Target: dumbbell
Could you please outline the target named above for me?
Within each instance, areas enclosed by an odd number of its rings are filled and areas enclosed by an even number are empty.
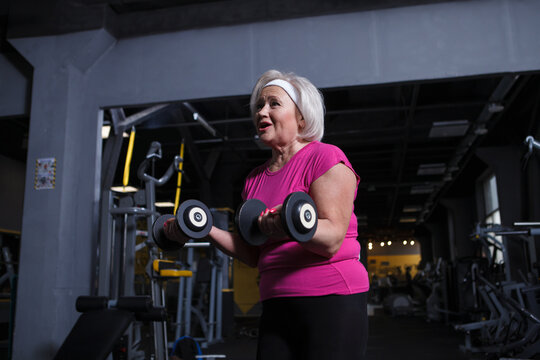
[[[280,214],[283,228],[292,239],[299,242],[307,242],[312,238],[316,231],[318,220],[318,216],[315,204],[311,197],[307,194],[303,192],[293,192],[286,197]],[[262,245],[267,241],[268,236],[262,233],[258,225],[258,217],[267,207],[263,202],[257,199],[249,199],[241,204],[236,213],[236,224],[241,237],[248,243],[252,245]]]
[[[170,251],[177,250],[183,247],[184,243],[172,240],[166,237],[164,230],[164,225],[167,220],[175,217],[175,221],[171,222],[172,226],[177,226],[182,233],[188,239],[201,239],[208,235],[213,225],[213,217],[208,207],[203,203],[197,200],[186,200],[178,208],[176,215],[168,214],[163,215],[157,218],[152,227],[152,233],[154,241],[159,248],[166,251]]]

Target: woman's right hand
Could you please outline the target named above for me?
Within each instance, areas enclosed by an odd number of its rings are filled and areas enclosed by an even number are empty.
[[[288,236],[282,225],[281,216],[282,205],[279,205],[271,209],[267,209],[261,213],[258,218],[258,222],[259,228],[261,232],[271,238],[281,239]]]
[[[182,232],[179,227],[176,223],[176,219],[174,217],[169,219],[164,223],[164,227],[163,230],[166,237],[170,240],[178,242],[182,244],[185,244],[189,239]]]

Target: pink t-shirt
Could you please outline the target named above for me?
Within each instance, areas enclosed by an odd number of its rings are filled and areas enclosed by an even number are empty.
[[[346,295],[369,291],[369,281],[367,272],[359,260],[360,245],[357,239],[357,220],[353,210],[345,238],[337,254],[329,259],[304,249],[300,244],[287,238],[283,239],[271,239],[261,246],[258,266],[260,275],[260,295],[262,300],[278,297],[305,296],[320,296],[333,294]],[[310,185],[317,179],[338,163],[343,163],[354,171],[350,163],[343,152],[335,146],[314,141],[302,148],[277,172],[269,172],[267,163],[256,168],[247,176],[242,196],[245,200],[255,198],[261,200],[270,208],[280,205],[290,193],[298,191],[309,193]]]

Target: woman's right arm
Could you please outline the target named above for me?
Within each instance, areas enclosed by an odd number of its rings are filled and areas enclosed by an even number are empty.
[[[213,226],[209,234],[210,241],[224,253],[237,259],[252,267],[256,267],[258,263],[259,253],[259,247],[249,245],[237,234],[231,233]]]

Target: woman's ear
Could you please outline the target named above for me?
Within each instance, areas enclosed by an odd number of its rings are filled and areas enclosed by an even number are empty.
[[[303,114],[299,114],[299,119],[297,121],[299,130],[303,130],[305,128],[306,124],[305,120],[302,115]]]

